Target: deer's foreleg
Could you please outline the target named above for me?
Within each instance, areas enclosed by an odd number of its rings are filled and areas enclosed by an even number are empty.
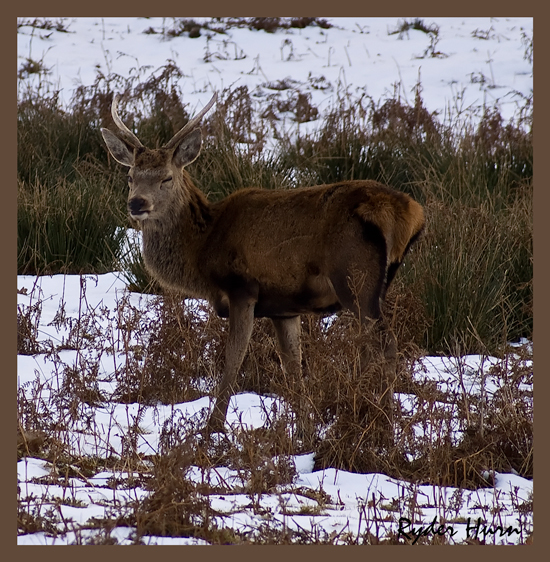
[[[223,430],[230,398],[235,390],[235,384],[238,372],[242,364],[249,342],[253,326],[255,301],[245,298],[230,301],[229,326],[228,340],[226,346],[225,369],[224,375],[218,389],[216,402],[208,424],[208,432],[211,433]]]

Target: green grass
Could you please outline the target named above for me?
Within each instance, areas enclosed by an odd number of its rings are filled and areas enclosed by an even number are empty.
[[[20,182],[18,192],[18,274],[73,273],[103,273],[111,270],[120,253],[122,243],[125,238],[124,217],[121,213],[123,201],[111,184],[92,178],[80,178],[73,181],[61,180],[59,184],[47,187],[36,181],[29,185]]]
[[[430,352],[446,352],[460,344],[465,352],[486,349],[496,352],[504,342],[521,337],[532,338],[532,192],[533,188],[532,103],[528,99],[518,120],[505,124],[497,111],[487,111],[475,125],[460,114],[442,121],[424,107],[419,83],[413,105],[406,104],[397,96],[378,102],[365,97],[357,101],[344,94],[324,118],[316,133],[289,139],[277,131],[276,108],[256,114],[247,87],[221,91],[216,107],[204,121],[205,139],[200,157],[188,169],[195,182],[213,202],[242,187],[287,188],[356,179],[374,179],[411,194],[426,207],[427,233],[408,258],[395,286],[405,295],[412,288],[421,305],[404,328],[415,342]],[[122,266],[133,289],[155,291],[135,248],[122,256],[123,237],[120,228],[131,226],[125,215],[125,171],[110,159],[98,133],[100,126],[113,126],[109,111],[113,90],[122,91],[121,116],[148,147],[165,143],[190,117],[174,82],[183,73],[172,60],[149,80],[140,82],[138,73],[130,78],[99,75],[93,86],[78,88],[68,110],[61,110],[56,95],[46,96],[28,91],[18,103],[18,273],[104,271]],[[291,107],[297,121],[316,110],[308,101]],[[280,139],[277,150],[265,151],[266,136],[270,130]]]

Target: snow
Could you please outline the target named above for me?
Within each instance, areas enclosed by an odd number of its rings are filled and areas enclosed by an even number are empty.
[[[533,18],[422,18],[440,29],[435,49],[441,56],[423,56],[430,47],[430,36],[412,29],[401,35],[387,33],[398,28],[399,18],[327,18],[335,27],[280,30],[275,33],[232,28],[225,35],[202,32],[201,38],[177,37],[169,39],[160,34],[143,34],[149,28],[161,29],[172,24],[172,18],[62,18],[68,33],[22,26],[18,30],[18,68],[26,58],[41,60],[50,71],[46,78],[49,89],[59,89],[64,103],[68,103],[76,86],[93,84],[98,72],[147,77],[171,59],[185,72],[178,84],[189,107],[199,109],[209,100],[212,91],[247,85],[260,105],[270,95],[286,95],[269,87],[279,80],[292,81],[293,87],[310,94],[321,115],[338,101],[338,92],[369,96],[376,102],[397,90],[408,102],[414,101],[414,87],[420,79],[425,107],[444,116],[466,110],[476,115],[484,105],[497,104],[506,120],[513,117],[523,99],[532,94],[532,65],[526,60],[523,36],[533,37]],[[375,517],[382,511],[390,515],[398,508],[405,513],[408,498],[416,497],[419,504],[401,530],[411,533],[414,526],[434,535],[441,522],[448,522],[439,530],[458,543],[471,536],[479,516],[488,525],[518,528],[522,534],[489,535],[487,541],[505,544],[523,541],[532,529],[532,516],[521,515],[516,506],[532,498],[533,482],[514,474],[494,474],[494,486],[473,491],[413,484],[378,474],[354,474],[332,469],[313,471],[315,457],[310,453],[291,458],[296,472],[291,490],[280,489],[257,499],[265,515],[255,515],[242,473],[225,467],[211,469],[191,468],[186,477],[228,490],[210,498],[219,524],[247,531],[256,530],[264,519],[287,528],[357,535],[377,526],[397,533],[400,523],[393,517]],[[113,391],[112,373],[126,361],[121,335],[112,321],[121,299],[137,309],[144,309],[152,297],[129,293],[120,273],[91,276],[18,276],[18,307],[40,309],[38,340],[44,348],[40,354],[18,356],[18,387],[47,411],[51,389],[58,389],[64,380],[61,366],[78,367],[80,361],[99,362],[99,391],[110,397]],[[80,528],[92,518],[106,517],[112,505],[124,505],[148,493],[141,487],[109,487],[110,480],[131,478],[127,473],[103,471],[88,478],[69,478],[67,487],[47,482],[53,465],[28,456],[18,462],[19,498],[42,498],[39,509],[50,509],[53,502],[74,529],[54,538],[43,532],[18,536],[18,544],[66,544],[95,539],[98,530]],[[211,410],[210,398],[204,397],[172,406],[104,403],[84,408],[73,432],[62,436],[75,453],[102,457],[120,454],[128,427],[139,422],[140,432],[135,452],[144,457],[158,452],[163,422],[174,417],[200,420]],[[495,393],[500,385],[488,370],[500,360],[493,357],[470,356],[460,358],[424,357],[415,371],[419,380],[434,381],[442,392]],[[234,431],[263,427],[273,411],[287,407],[278,397],[241,393],[231,398],[227,426]],[[111,347],[109,351],[67,349],[48,354],[49,346],[70,343],[72,322],[91,310],[95,314],[96,332]],[[201,540],[185,538],[144,537],[145,544],[207,544]],[[132,527],[117,527],[109,534],[121,544],[132,544]],[[421,406],[415,395],[399,395],[403,410],[411,412]],[[296,490],[327,494],[330,499],[325,505]],[[19,93],[39,78],[31,75],[19,81]],[[298,125],[289,118],[285,126],[314,128],[319,122]],[[459,497],[450,520],[449,499]],[[497,516],[489,514],[498,505]]]
[[[325,18],[335,26],[327,30],[317,27],[283,30],[273,33],[233,27],[224,34],[203,31],[200,38],[190,39],[187,35],[169,38],[161,34],[143,34],[149,27],[159,31],[173,26],[172,18],[63,18],[67,33],[45,31],[23,26],[18,29],[18,66],[28,58],[39,61],[51,71],[46,78],[52,89],[60,90],[61,99],[68,104],[75,86],[94,84],[97,72],[147,78],[168,61],[173,61],[184,73],[178,84],[185,96],[184,102],[198,109],[208,101],[210,92],[245,86],[261,101],[274,94],[270,85],[287,80],[303,92],[308,92],[321,114],[338,101],[337,91],[347,90],[355,96],[368,95],[376,102],[397,90],[404,99],[414,103],[415,85],[420,81],[426,107],[443,115],[498,104],[505,119],[512,117],[522,99],[532,93],[532,65],[524,58],[525,48],[522,37],[533,38],[533,18],[424,18],[425,24],[439,26],[438,40],[432,51],[439,56],[423,56],[432,43],[431,36],[419,30],[391,34],[405,18]],[[39,79],[36,74],[20,82],[20,88]],[[210,18],[193,18],[202,22]]]

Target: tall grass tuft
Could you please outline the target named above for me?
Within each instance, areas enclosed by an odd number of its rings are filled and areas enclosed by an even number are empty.
[[[532,334],[532,220],[530,200],[530,187],[526,186],[523,194],[499,212],[495,211],[489,200],[475,207],[457,201],[451,206],[435,199],[427,203],[428,227],[425,239],[414,256],[414,273],[406,269],[405,278],[419,277],[411,280],[421,292],[429,325],[423,345],[433,353],[450,353],[459,342],[464,353],[482,352],[488,349],[496,350],[508,341]]]
[[[102,183],[100,178],[82,177],[74,180],[61,180],[55,185],[45,186],[36,180],[30,184],[18,181],[18,274],[85,273],[103,273],[111,270],[119,257],[122,244],[126,236],[122,212],[123,200],[110,181]]]
[[[120,186],[121,171],[109,169],[107,158],[97,131],[97,122],[89,110],[75,107],[70,111],[61,108],[56,94],[40,97],[28,92],[18,104],[18,274],[104,272],[111,270],[118,257],[125,236],[124,191]]]

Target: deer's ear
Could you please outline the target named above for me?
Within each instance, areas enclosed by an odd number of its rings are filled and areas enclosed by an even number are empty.
[[[194,161],[198,156],[201,150],[202,136],[200,128],[196,128],[182,139],[177,146],[174,152],[173,158],[173,162],[175,166],[180,168],[186,166]]]
[[[101,128],[101,133],[109,151],[115,160],[121,164],[130,167],[134,165],[134,152],[128,145],[109,130],[105,128]]]

